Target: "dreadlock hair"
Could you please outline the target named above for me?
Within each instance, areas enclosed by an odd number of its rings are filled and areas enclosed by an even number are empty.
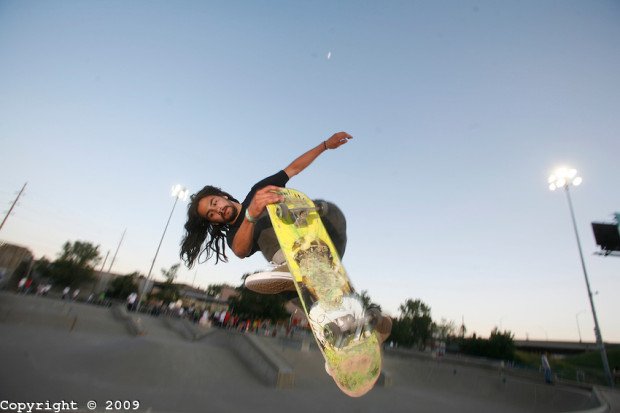
[[[192,267],[196,261],[200,262],[199,258],[202,254],[206,254],[205,262],[215,255],[216,265],[220,260],[226,262],[228,261],[225,251],[225,239],[228,228],[228,224],[215,224],[200,216],[197,209],[200,200],[209,195],[223,196],[227,197],[230,201],[238,202],[234,197],[217,187],[211,186],[205,186],[203,189],[191,196],[187,214],[187,220],[184,226],[185,233],[181,242],[181,247],[180,256],[188,268]]]

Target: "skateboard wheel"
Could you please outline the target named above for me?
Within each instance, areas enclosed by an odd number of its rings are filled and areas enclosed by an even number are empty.
[[[369,326],[371,329],[375,329],[381,316],[381,312],[377,309],[375,308],[371,308],[366,311],[366,316],[367,322]]]
[[[334,322],[330,322],[324,326],[324,335],[326,340],[334,346],[337,347],[342,338],[342,332],[338,325]]]
[[[289,219],[291,215],[290,211],[288,207],[285,203],[279,203],[276,207],[276,215],[282,220],[289,220]]]

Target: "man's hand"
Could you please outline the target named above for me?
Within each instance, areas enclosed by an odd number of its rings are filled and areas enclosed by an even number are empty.
[[[335,149],[348,142],[348,140],[353,139],[353,137],[349,134],[345,132],[338,132],[334,134],[324,142],[327,149]]]
[[[279,192],[281,188],[277,187],[278,186],[269,185],[257,191],[254,197],[248,207],[248,212],[251,217],[256,219],[262,214],[268,204],[283,202],[284,198]]]

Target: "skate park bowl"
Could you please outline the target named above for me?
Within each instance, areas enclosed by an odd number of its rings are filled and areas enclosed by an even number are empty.
[[[186,320],[123,312],[118,306],[110,308],[46,297],[26,296],[0,291],[0,401],[21,402],[48,402],[74,401],[81,411],[105,411],[109,401],[139,401],[139,409],[126,411],[172,412],[224,412],[237,411],[270,412],[279,411],[312,412],[325,410],[343,412],[612,412],[619,409],[617,390],[560,384],[546,385],[541,374],[526,374],[496,365],[455,358],[434,359],[426,354],[400,350],[386,350],[384,356],[384,372],[374,389],[361,398],[353,399],[341,393],[326,372],[321,355],[309,337],[291,339],[280,336],[273,337],[216,328],[200,329]]]

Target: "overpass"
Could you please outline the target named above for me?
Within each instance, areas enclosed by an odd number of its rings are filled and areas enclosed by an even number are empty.
[[[519,350],[530,352],[541,353],[547,352],[553,354],[577,354],[592,351],[598,351],[597,343],[593,342],[558,341],[540,340],[514,340],[515,347]],[[620,346],[618,343],[605,343],[605,348]]]

